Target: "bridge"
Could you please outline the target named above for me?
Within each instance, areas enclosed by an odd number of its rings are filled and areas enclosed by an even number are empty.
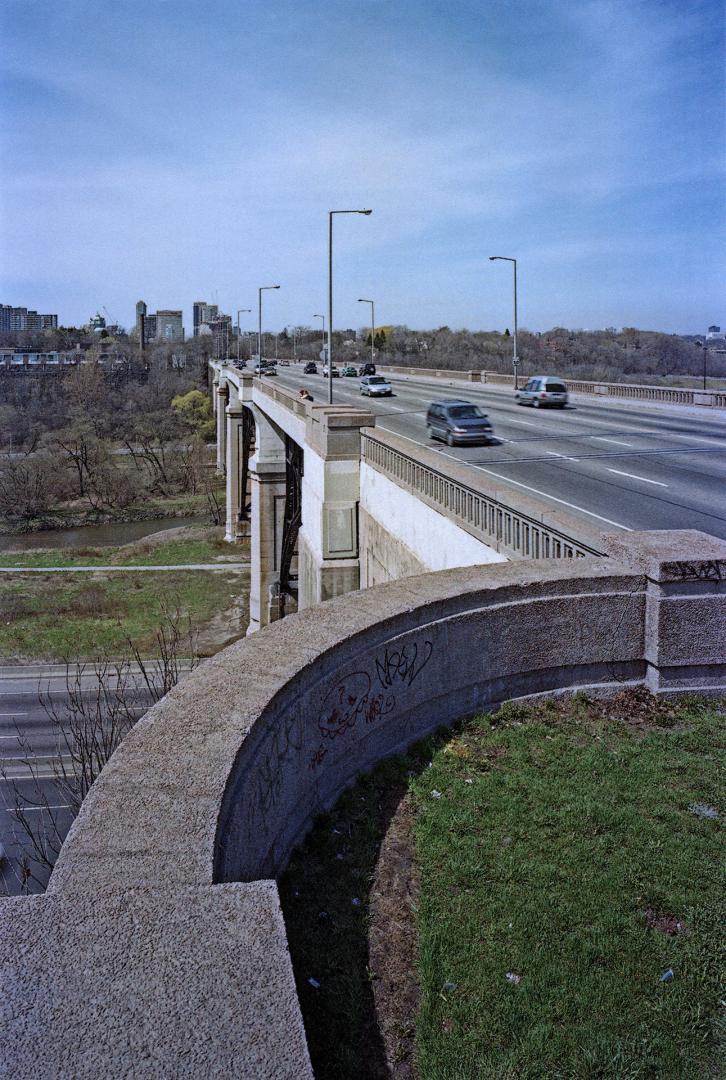
[[[513,699],[585,690],[604,695],[639,684],[664,697],[693,693],[722,697],[726,688],[726,540],[695,530],[640,531],[627,523],[602,528],[575,509],[552,509],[511,484],[491,489],[490,476],[466,461],[447,458],[381,426],[380,415],[351,402],[334,407],[297,400],[294,389],[219,367],[215,370],[220,466],[227,474],[227,537],[232,544],[248,530],[257,571],[253,633],[202,664],[139,721],[94,785],[69,833],[45,895],[0,901],[2,1074],[22,1080],[68,1076],[194,1077],[211,1075],[313,1080],[275,880],[310,825],[361,772],[439,727]]]
[[[226,539],[232,543],[249,534],[253,553],[250,633],[292,610],[304,608],[349,591],[422,572],[520,559],[567,558],[602,554],[601,532],[696,528],[726,539],[726,521],[721,496],[726,456],[726,395],[665,388],[574,384],[581,395],[573,409],[534,413],[516,407],[507,375],[394,369],[394,399],[360,398],[357,381],[335,380],[335,405],[322,404],[328,393],[321,377],[302,377],[299,368],[281,368],[278,378],[260,378],[226,363],[212,362],[210,372],[217,425],[217,469],[226,476]],[[452,449],[429,441],[424,420],[427,403],[440,396],[464,396],[490,411],[498,438],[492,447]],[[301,400],[297,388],[312,388],[316,401]]]

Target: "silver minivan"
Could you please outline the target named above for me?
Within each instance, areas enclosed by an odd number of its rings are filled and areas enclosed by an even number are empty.
[[[529,404],[534,407],[549,406],[564,408],[568,403],[568,393],[566,385],[559,377],[551,376],[534,376],[528,380],[525,386],[515,392],[515,400],[521,405]]]

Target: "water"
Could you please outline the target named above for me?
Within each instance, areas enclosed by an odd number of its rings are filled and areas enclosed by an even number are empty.
[[[28,551],[38,549],[58,549],[62,548],[115,546],[131,542],[155,532],[186,526],[204,527],[210,523],[203,517],[172,517],[145,521],[79,527],[70,529],[41,531],[20,535],[0,535],[0,550],[9,550]]]

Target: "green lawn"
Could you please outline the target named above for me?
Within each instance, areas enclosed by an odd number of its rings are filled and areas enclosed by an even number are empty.
[[[164,608],[188,615],[195,627],[202,628],[217,614],[229,608],[237,597],[248,594],[249,578],[248,572],[216,571],[172,571],[136,574],[131,571],[123,574],[45,575],[3,574],[0,578],[0,655],[6,662],[12,659],[36,659],[61,660],[109,655],[114,656],[128,654],[128,638],[137,644],[144,655],[153,655],[155,650],[155,632],[161,621]]]
[[[96,548],[35,550],[27,552],[0,552],[0,567],[49,567],[111,565],[176,565],[200,563],[206,564],[229,560],[233,555],[238,562],[249,562],[249,546],[245,544],[231,545],[220,539],[211,538],[150,543],[144,539],[120,547],[106,546]]]
[[[661,706],[646,694],[625,694],[607,704],[575,699],[532,706],[510,706],[469,723],[437,750],[429,747],[430,768],[411,757],[386,764],[345,797],[292,861],[281,892],[316,1075],[340,1078],[381,1076],[364,1062],[374,1041],[366,1027],[372,992],[366,945],[367,894],[379,843],[387,822],[380,811],[387,795],[410,788],[415,808],[414,851],[421,891],[416,913],[420,1001],[415,1030],[419,1080],[693,1080],[724,1075],[718,1039],[724,996],[718,982],[725,895],[722,865],[723,767],[723,710],[703,702]],[[699,816],[690,807],[719,807],[720,817]],[[350,908],[354,890],[362,897],[360,909]]]

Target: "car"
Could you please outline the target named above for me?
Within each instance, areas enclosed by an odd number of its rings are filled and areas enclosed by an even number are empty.
[[[303,374],[317,374],[318,372],[317,366],[314,360],[306,363],[303,370]]]
[[[354,365],[347,365],[342,368],[341,373],[343,377],[358,377],[358,371]]]
[[[242,369],[246,368],[247,364],[246,360],[234,361],[233,367],[234,365],[238,369],[242,370]]]
[[[524,387],[515,391],[515,399],[519,405],[529,404],[534,407],[549,406],[564,408],[568,405],[568,393],[566,385],[559,377],[551,376],[534,376],[529,379]]]
[[[368,362],[360,366],[358,374],[361,376],[372,375],[376,374],[376,368],[375,364],[371,362]]]
[[[340,377],[340,372],[338,368],[333,364],[332,369],[332,378]],[[329,374],[329,368],[327,362],[323,368],[323,376],[328,378]]]
[[[445,441],[450,446],[461,444],[489,443],[494,439],[493,427],[487,415],[475,404],[465,400],[454,399],[434,402],[429,406],[426,418],[428,437]]]
[[[274,364],[267,362],[262,362],[264,364],[255,366],[254,372],[256,375],[267,376],[277,376],[277,370]]]
[[[290,366],[290,361],[287,359],[280,359],[278,362],[279,366],[288,367]]]
[[[369,375],[361,379],[360,384],[360,391],[362,395],[373,396],[389,396],[393,393],[391,384],[382,376],[378,375]]]

